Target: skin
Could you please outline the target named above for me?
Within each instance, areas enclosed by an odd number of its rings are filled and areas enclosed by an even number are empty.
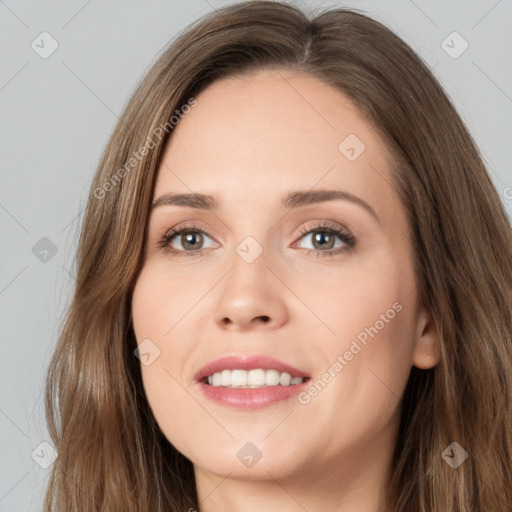
[[[133,293],[132,314],[137,342],[150,338],[161,353],[149,366],[141,365],[145,392],[157,422],[169,441],[193,462],[201,511],[330,511],[375,512],[385,510],[385,493],[400,414],[399,398],[404,391],[411,367],[430,368],[439,361],[439,340],[429,312],[419,307],[408,219],[391,184],[392,162],[385,143],[344,94],[308,75],[288,70],[261,70],[247,76],[218,80],[197,96],[198,105],[178,123],[165,149],[154,190],[154,200],[167,193],[201,193],[214,195],[221,207],[215,212],[176,205],[162,205],[151,211],[143,265]],[[194,380],[195,373],[208,362],[229,354],[266,354],[282,360],[319,379],[348,350],[363,330],[374,325],[395,303],[402,309],[378,331],[326,386],[304,405],[294,397],[258,410],[232,409],[212,402],[203,395]],[[379,220],[358,204],[338,199],[291,209],[282,208],[281,200],[289,191],[331,189],[346,191],[370,205]],[[315,244],[313,234],[301,234],[301,228],[309,231],[326,220],[332,225],[344,227],[357,239],[354,248],[330,257],[322,256],[325,245]],[[165,252],[158,244],[159,237],[173,227],[191,222],[208,234],[187,250],[185,236],[177,235],[171,243],[183,256]],[[365,150],[352,162],[337,147],[351,133],[365,144]],[[235,249],[249,235],[263,248],[263,253],[250,264]],[[252,468],[241,463],[236,453],[249,441],[263,454]],[[346,245],[335,234],[335,249]]]

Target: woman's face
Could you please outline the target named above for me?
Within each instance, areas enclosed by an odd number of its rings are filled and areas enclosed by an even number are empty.
[[[408,220],[392,186],[390,152],[378,134],[346,98],[335,89],[307,75],[291,72],[262,70],[248,76],[218,80],[197,97],[197,105],[175,126],[159,168],[147,237],[144,263],[134,290],[132,305],[134,331],[140,347],[144,388],[156,420],[169,441],[193,463],[197,471],[248,479],[281,478],[322,469],[324,474],[346,465],[370,464],[377,454],[389,453],[398,427],[399,405],[412,365],[428,369],[438,361],[435,330],[427,312],[419,308]],[[170,199],[173,194],[211,195],[215,202],[183,197]],[[186,226],[189,232],[171,235],[164,248],[163,235]],[[202,371],[207,365],[227,356],[234,357]],[[308,381],[291,386],[306,376]]]

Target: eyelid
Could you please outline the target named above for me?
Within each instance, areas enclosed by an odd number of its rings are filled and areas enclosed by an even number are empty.
[[[180,235],[187,232],[198,232],[211,239],[216,243],[218,243],[207,231],[196,224],[192,222],[187,223],[181,223],[166,230],[158,235],[156,244],[158,248],[171,252],[175,251],[177,253],[197,253],[203,249],[192,251],[174,250],[176,249],[170,247],[171,241]]]
[[[322,231],[322,230],[335,232],[338,236],[342,236],[348,239],[355,241],[355,238],[352,234],[350,230],[343,225],[326,219],[319,219],[321,220],[311,221],[311,224],[307,224],[299,229],[298,239],[315,231]]]

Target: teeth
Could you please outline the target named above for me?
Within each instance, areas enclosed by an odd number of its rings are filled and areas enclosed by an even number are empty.
[[[287,386],[291,384],[291,375],[287,373],[281,373],[279,379],[280,385]]]
[[[217,386],[237,388],[252,388],[281,385],[282,386],[297,385],[304,381],[304,377],[293,377],[288,373],[271,369],[267,370],[262,369],[244,370],[237,369],[233,370],[224,370],[221,372],[217,372],[212,375],[208,376],[208,384],[212,386]]]
[[[235,370],[231,371],[231,379],[230,384],[234,387],[238,387],[247,386],[248,376],[246,371],[240,370]]]

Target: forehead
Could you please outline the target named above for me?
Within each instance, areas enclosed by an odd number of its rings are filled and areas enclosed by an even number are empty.
[[[388,201],[395,199],[389,172],[391,158],[385,143],[351,101],[335,88],[311,76],[287,70],[262,70],[240,77],[229,77],[216,81],[197,96],[197,106],[184,116],[171,134],[162,159],[155,189],[155,196],[169,192],[201,192],[234,200],[242,194],[248,199],[270,200],[273,190],[281,198],[288,190],[313,187],[342,189],[362,196],[385,209]]]

